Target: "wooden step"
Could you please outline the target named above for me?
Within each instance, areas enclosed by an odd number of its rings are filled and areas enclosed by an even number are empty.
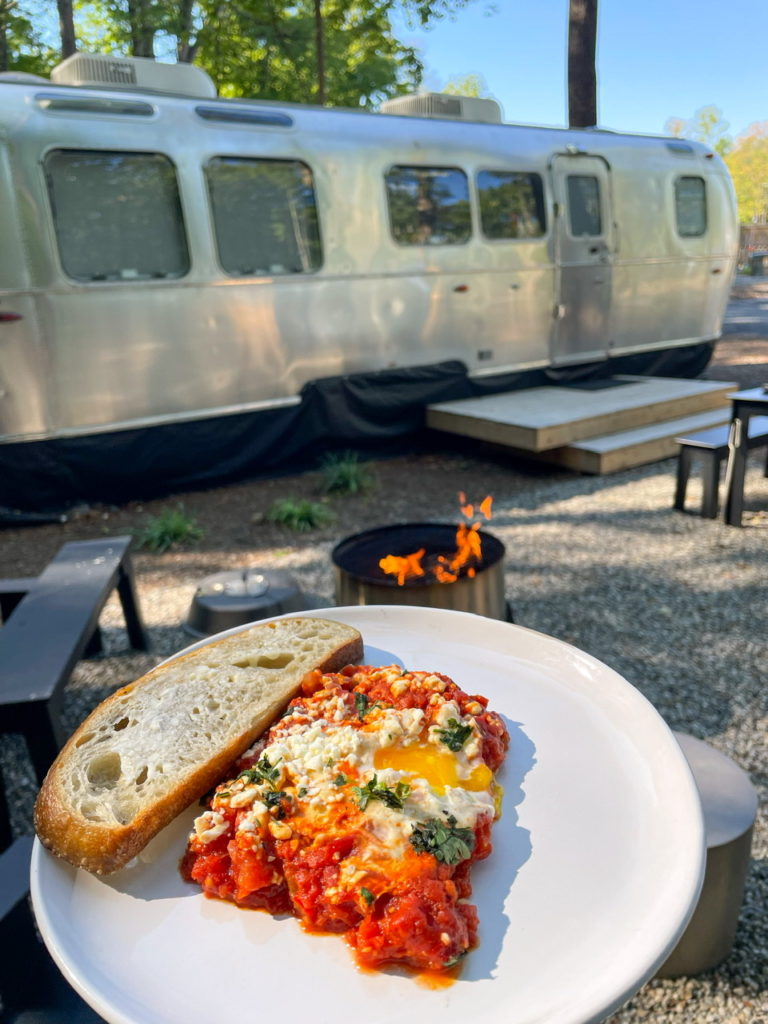
[[[587,381],[581,385],[549,386],[434,404],[427,407],[426,417],[427,427],[537,454],[590,438],[596,438],[622,431],[629,431],[663,421],[715,410],[729,410],[728,394],[737,389],[734,382],[692,380],[619,375],[598,383]]]
[[[632,430],[619,432],[588,439],[542,453],[539,457],[550,463],[589,474],[607,474],[676,456],[679,450],[676,438],[697,431],[728,424],[730,417],[729,409],[711,411],[665,421]]]

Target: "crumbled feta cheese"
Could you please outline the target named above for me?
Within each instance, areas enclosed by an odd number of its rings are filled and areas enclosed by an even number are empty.
[[[239,808],[247,806],[252,803],[261,792],[256,786],[247,786],[240,791],[233,794],[228,800],[230,807]]]
[[[207,811],[196,819],[194,823],[194,829],[197,836],[204,842],[210,842],[222,835],[229,827],[226,818],[217,811]]]

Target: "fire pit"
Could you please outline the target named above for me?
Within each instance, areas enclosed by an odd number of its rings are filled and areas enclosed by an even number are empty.
[[[331,556],[334,568],[336,601],[338,605],[405,604],[465,611],[512,622],[512,610],[505,596],[503,561],[506,549],[499,539],[475,525],[472,529],[472,553],[461,566],[456,566],[457,535],[462,533],[455,524],[409,523],[371,529],[346,538],[333,549]]]

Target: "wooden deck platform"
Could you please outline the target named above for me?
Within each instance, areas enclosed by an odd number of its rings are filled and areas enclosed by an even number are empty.
[[[728,422],[731,411],[727,396],[737,388],[733,382],[625,376],[615,376],[595,387],[593,382],[535,388],[430,405],[427,410],[427,425],[431,428],[503,446],[515,452],[587,473],[604,474],[670,457],[677,452],[676,435]]]

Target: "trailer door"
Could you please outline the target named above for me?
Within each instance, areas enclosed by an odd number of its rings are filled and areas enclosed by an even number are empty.
[[[552,162],[553,190],[556,202],[555,239],[555,328],[552,335],[551,362],[556,365],[606,359],[610,346],[610,320],[614,247],[614,227],[608,164],[601,158],[585,154],[557,155]]]

